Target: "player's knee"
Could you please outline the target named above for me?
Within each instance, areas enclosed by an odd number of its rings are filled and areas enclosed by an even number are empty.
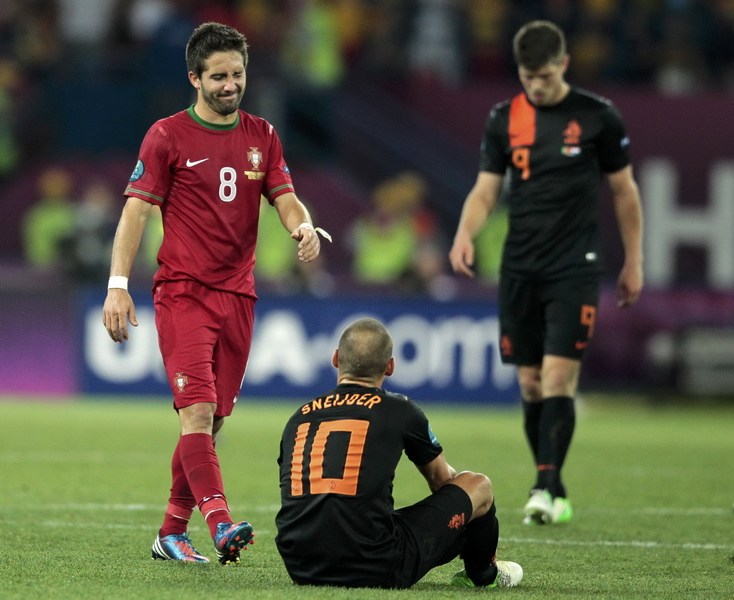
[[[492,483],[489,477],[483,474],[466,471],[457,475],[454,482],[461,487],[469,496],[471,500],[473,510],[472,519],[483,515],[488,511],[494,500]]]
[[[522,398],[526,401],[532,402],[541,400],[543,398],[541,378],[539,370],[527,368],[518,369],[518,382],[520,389]]]
[[[552,357],[547,359],[543,366],[542,377],[543,397],[563,395],[568,396],[574,396],[578,381],[580,366],[579,361],[562,357]]]
[[[214,412],[217,405],[206,402],[199,402],[180,409],[179,416],[182,434],[193,433],[207,433],[212,434],[213,430]]]
[[[540,386],[533,386],[530,388],[523,388],[521,385],[521,396],[524,401],[529,402],[540,402],[543,398],[543,394]]]

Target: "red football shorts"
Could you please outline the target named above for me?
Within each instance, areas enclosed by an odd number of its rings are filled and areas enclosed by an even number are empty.
[[[160,283],[154,290],[155,317],[160,349],[176,409],[202,402],[217,403],[216,416],[229,416],[232,412],[241,388],[251,346],[254,317],[255,298],[210,289],[190,280]]]

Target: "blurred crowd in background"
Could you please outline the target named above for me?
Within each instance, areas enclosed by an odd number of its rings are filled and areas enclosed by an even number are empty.
[[[50,269],[64,264],[64,271],[77,281],[98,282],[106,277],[109,246],[120,207],[119,193],[125,181],[93,178],[80,187],[62,167],[53,165],[54,158],[65,151],[56,134],[63,126],[83,133],[90,110],[104,110],[105,97],[93,94],[99,84],[112,91],[135,85],[138,128],[130,144],[138,145],[141,132],[156,119],[184,108],[192,92],[185,75],[184,46],[196,24],[210,20],[228,23],[243,31],[251,44],[245,109],[318,141],[325,154],[317,157],[295,135],[286,141],[286,154],[294,160],[329,159],[328,123],[331,94],[366,81],[381,87],[407,81],[456,88],[487,80],[511,81],[516,75],[511,53],[511,38],[522,23],[539,17],[553,20],[565,29],[572,58],[568,78],[574,83],[591,87],[601,83],[651,87],[663,94],[683,94],[712,89],[734,92],[734,0],[45,0],[0,0],[0,184],[23,176],[27,164],[52,163],[37,178],[23,218],[23,257],[30,265]],[[343,238],[348,238],[352,275],[360,281],[450,297],[452,287],[446,276],[447,230],[433,212],[422,173],[401,171],[375,183]],[[267,235],[258,254],[260,274],[278,289],[294,287],[326,293],[331,289],[326,267],[316,265],[304,274],[293,261],[294,254],[268,243],[288,236]],[[479,241],[483,279],[494,282],[505,221],[499,214],[485,243]],[[143,259],[152,270],[161,228],[153,224]],[[61,88],[71,99],[76,122],[69,126],[69,111],[59,115],[55,102]],[[280,227],[264,218],[262,227]],[[3,196],[2,203],[19,201]]]
[[[505,77],[514,74],[510,40],[518,27],[529,19],[548,18],[559,24],[567,33],[572,62],[569,76],[577,82],[615,81],[644,83],[655,82],[663,91],[680,92],[706,86],[734,87],[734,0],[336,0],[4,0],[0,5],[0,57],[3,63],[2,89],[20,93],[57,78],[85,75],[116,80],[154,76],[178,83],[182,61],[181,48],[195,24],[209,20],[223,21],[244,31],[251,43],[252,67],[256,74],[268,73],[312,85],[332,86],[352,77],[395,78],[429,78],[446,85],[461,85],[478,78]]]

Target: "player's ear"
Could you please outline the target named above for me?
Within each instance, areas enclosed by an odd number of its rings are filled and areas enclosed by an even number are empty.
[[[192,71],[191,70],[188,74],[188,78],[192,86],[198,90],[200,87],[200,81],[197,75]]]
[[[385,370],[385,375],[389,377],[393,374],[395,367],[395,359],[396,358],[392,357],[388,360]]]
[[[338,348],[334,350],[331,361],[332,366],[338,369],[339,365],[339,363]]]

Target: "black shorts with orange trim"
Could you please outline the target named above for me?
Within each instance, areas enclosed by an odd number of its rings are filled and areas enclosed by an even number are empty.
[[[548,281],[527,280],[503,273],[500,279],[498,298],[500,321],[500,349],[503,362],[522,366],[539,365],[546,354],[581,360],[594,332],[601,284],[601,278],[596,275],[584,275]]]
[[[472,515],[472,505],[468,494],[457,485],[448,484],[416,504],[396,510],[393,517],[402,548],[402,566],[396,577],[394,584],[386,587],[408,588],[418,581],[433,568],[451,561],[458,556],[464,546],[466,527]]]

